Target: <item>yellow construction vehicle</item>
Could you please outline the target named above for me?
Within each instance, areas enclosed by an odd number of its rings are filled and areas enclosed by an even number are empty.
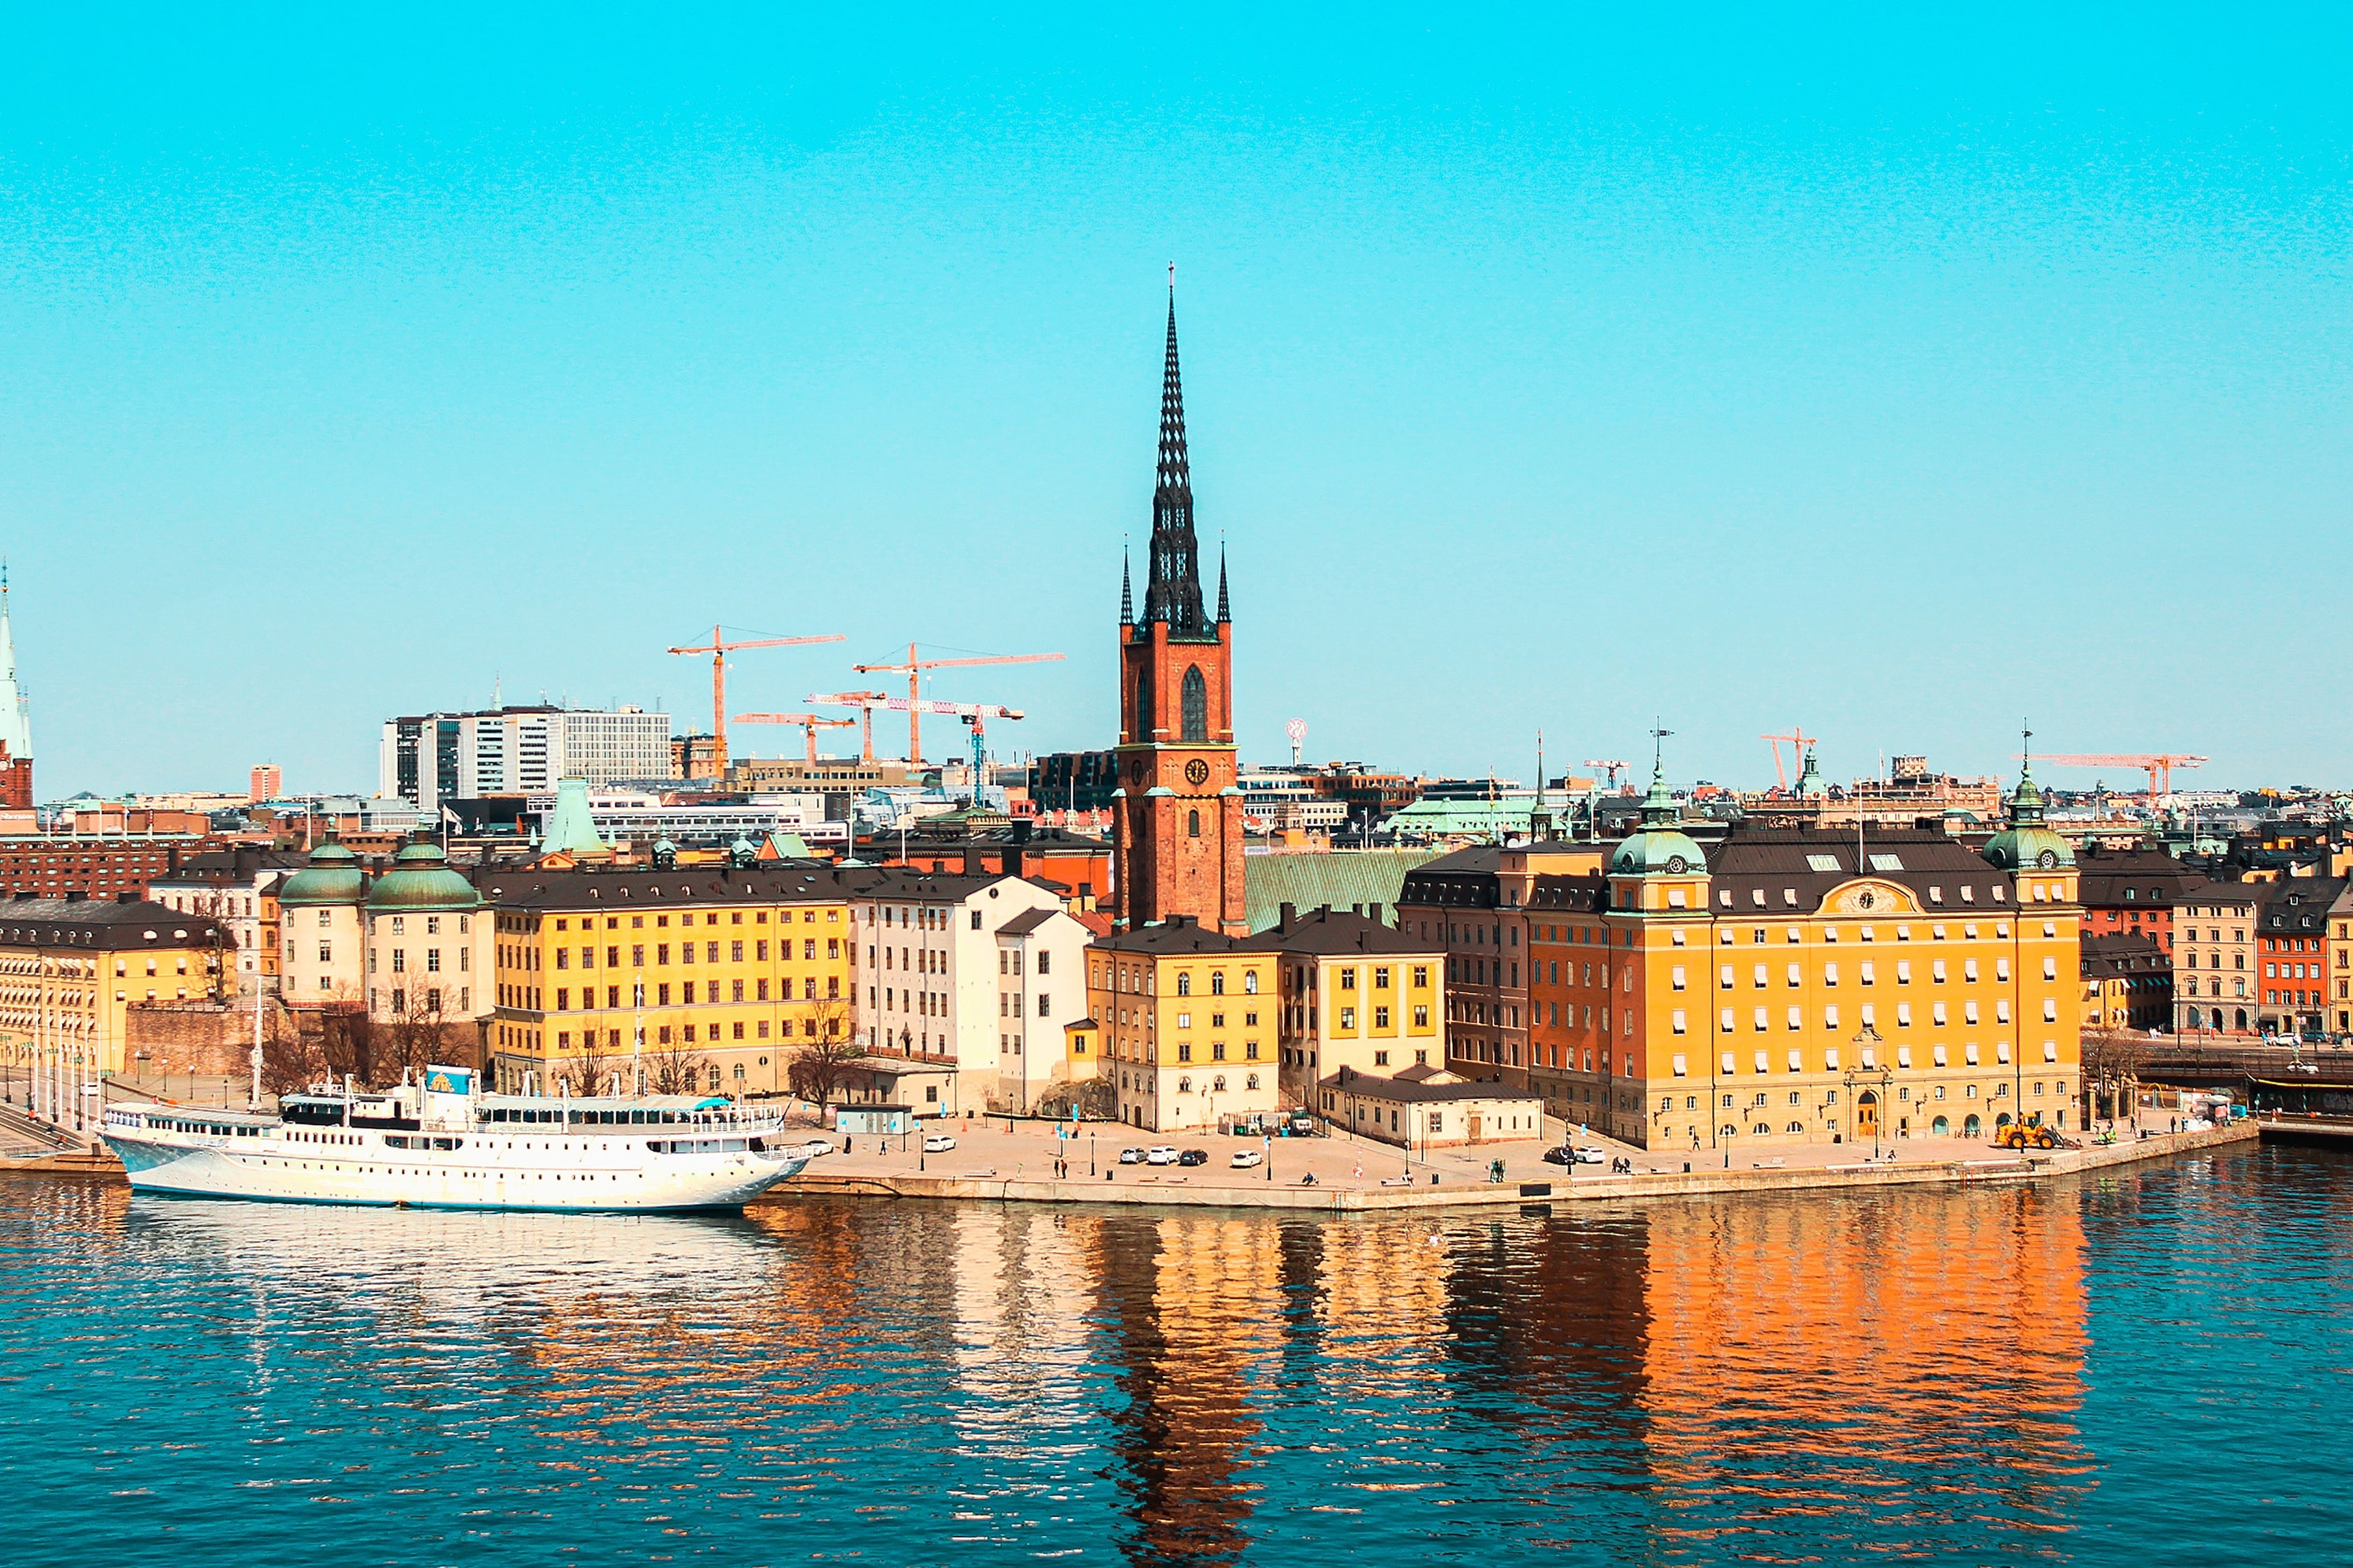
[[[2079,1147],[2073,1141],[2066,1139],[2052,1127],[2014,1122],[1996,1131],[1994,1142],[1997,1147],[2012,1150],[2037,1149],[2045,1150]]]

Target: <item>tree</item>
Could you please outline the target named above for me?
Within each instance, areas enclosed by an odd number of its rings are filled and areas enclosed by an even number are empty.
[[[702,1074],[710,1065],[707,1058],[691,1045],[679,1040],[670,1031],[663,1031],[664,1036],[645,1053],[643,1060],[652,1092],[663,1095],[680,1095],[702,1092],[703,1089]]]
[[[2137,1092],[2139,1070],[2148,1058],[2148,1041],[2131,1031],[2099,1028],[2083,1031],[2079,1042],[2079,1058],[2085,1105],[2089,1119],[2098,1120],[2103,1100],[2110,1102],[2110,1115],[2122,1113],[2121,1097]]]
[[[600,1094],[607,1080],[618,1068],[616,1058],[605,1053],[599,1046],[597,1031],[591,1029],[582,1032],[582,1046],[579,1054],[562,1064],[563,1074],[571,1085],[571,1092],[576,1096],[591,1096]]]

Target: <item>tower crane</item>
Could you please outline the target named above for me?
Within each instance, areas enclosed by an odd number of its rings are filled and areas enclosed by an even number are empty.
[[[1615,789],[1618,784],[1620,773],[1630,765],[1624,760],[1608,760],[1586,759],[1582,765],[1591,768],[1606,769],[1608,783],[1610,788]]]
[[[828,718],[812,714],[744,713],[733,716],[736,723],[773,723],[799,726],[804,729],[806,739],[806,761],[812,765],[819,762],[817,742],[817,731],[822,728],[849,728],[860,723],[859,720]]]
[[[1785,742],[1792,743],[1792,761],[1802,764],[1804,751],[1820,738],[1804,736],[1800,728],[1794,726],[1792,731],[1786,733],[1759,735],[1771,744],[1777,774],[1777,783],[1785,792],[1788,785],[1788,780],[1783,765],[1780,745]]]
[[[2057,766],[2103,768],[2132,768],[2143,771],[2147,780],[2148,796],[2152,805],[2160,795],[2172,794],[2170,775],[2174,767],[2193,768],[2208,763],[2207,756],[2183,753],[2018,753],[2020,760],[2042,761]]]
[[[712,656],[713,707],[712,736],[714,777],[724,779],[728,764],[724,693],[727,653],[740,649],[817,644],[847,640],[842,634],[724,641],[722,626],[714,625],[711,644],[667,648],[670,655],[699,655],[707,653]]]
[[[1026,716],[1023,710],[993,704],[978,703],[958,703],[932,700],[891,698],[873,693],[812,694],[807,700],[813,706],[858,705],[869,710],[907,711],[913,714],[928,713],[957,717],[971,729],[975,805],[978,804],[980,784],[985,764],[985,724],[989,718],[1020,721]]]
[[[927,669],[1063,660],[1062,653],[970,657],[932,659],[919,659],[915,644],[910,643],[905,662],[853,665],[858,672],[907,673],[909,679],[908,698],[903,704],[894,699],[886,705],[894,711],[903,707],[909,715],[910,728],[909,766],[921,764],[920,732],[921,714],[931,710],[922,707],[919,687],[922,672]]]
[[[871,763],[874,761],[872,737],[872,716],[878,706],[887,700],[888,694],[881,691],[865,690],[812,696],[805,700],[814,706],[852,706],[860,709],[861,738],[860,763]]]

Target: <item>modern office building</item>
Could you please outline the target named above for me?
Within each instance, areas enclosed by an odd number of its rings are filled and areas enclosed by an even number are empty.
[[[672,767],[670,716],[628,706],[608,711],[540,705],[460,713],[436,713],[385,720],[379,746],[379,795],[406,800],[428,816],[447,801],[498,795],[551,795],[561,777],[580,777],[593,784],[669,777]]]

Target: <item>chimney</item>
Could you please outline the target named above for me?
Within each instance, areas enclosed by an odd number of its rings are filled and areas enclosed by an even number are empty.
[[[971,876],[984,875],[980,851],[976,847],[968,846],[963,850],[963,870],[965,875]]]
[[[1296,905],[1286,900],[1280,905],[1279,915],[1279,930],[1287,933],[1296,918]]]
[[[1028,817],[1015,817],[1010,824],[1010,841],[1016,846],[1026,846],[1031,839],[1033,825],[1032,819]]]
[[[1366,907],[1366,911],[1369,919],[1376,924],[1381,923],[1383,910],[1382,904],[1378,902],[1370,902]]]
[[[142,900],[141,894],[135,890],[126,889],[116,894],[116,902],[124,905],[135,904]]]

